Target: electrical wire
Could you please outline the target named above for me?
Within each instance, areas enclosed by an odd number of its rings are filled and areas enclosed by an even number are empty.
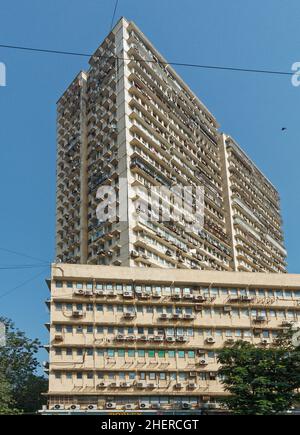
[[[197,64],[178,62],[166,62],[158,61],[159,64],[167,66],[167,65],[184,67],[202,69],[206,69],[226,71],[241,72],[248,73],[263,74],[272,75],[289,76],[300,75],[299,73],[295,72],[291,72],[275,70],[263,69],[255,69],[229,66],[209,65]],[[4,48],[18,50],[28,51],[40,53],[55,54],[75,56],[88,57],[97,57],[105,59],[115,58],[116,59],[126,61],[130,61],[135,60],[127,58],[114,56],[99,56],[92,54],[77,52],[62,51],[58,50],[36,48],[32,47],[19,46],[9,45],[0,44],[0,48]],[[146,63],[158,63],[154,60],[139,60],[139,62]]]
[[[113,15],[112,17],[110,30],[112,30],[116,14],[116,13],[118,6],[119,0],[116,0],[114,8]]]
[[[29,269],[40,268],[44,268],[45,266],[45,264],[40,264],[38,265],[14,265],[4,266],[0,266],[0,270],[14,270]],[[50,262],[49,265],[47,266],[50,266]]]
[[[49,268],[44,268],[43,271],[36,275],[32,277],[18,285],[9,290],[2,294],[0,294],[0,299],[1,299],[11,294],[25,285],[30,283],[46,272],[46,270]]]
[[[39,258],[34,257],[27,254],[26,254],[12,250],[0,247],[0,251],[6,252],[9,253],[26,258],[33,260],[39,261],[40,262],[46,265],[47,265],[51,262],[44,260],[43,260]]]

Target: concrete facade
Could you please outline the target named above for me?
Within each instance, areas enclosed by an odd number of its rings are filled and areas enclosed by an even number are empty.
[[[47,303],[51,312],[49,353],[50,357],[48,405],[50,412],[70,410],[99,412],[160,409],[164,411],[219,409],[218,401],[224,394],[217,372],[217,349],[241,339],[260,346],[269,346],[282,329],[288,325],[298,323],[300,314],[300,275],[157,269],[154,275],[151,269],[88,265],[53,264],[51,279],[47,282],[52,295]]]
[[[58,102],[57,218],[56,248],[58,261],[65,263],[204,270],[266,272],[282,273],[286,271],[286,255],[281,226],[280,203],[277,191],[231,137],[221,134],[216,119],[176,73],[135,24],[122,18],[91,58],[89,70],[78,75]],[[196,214],[200,198],[199,187],[204,189],[202,221]],[[199,224],[197,230],[189,231],[188,226],[194,220]]]

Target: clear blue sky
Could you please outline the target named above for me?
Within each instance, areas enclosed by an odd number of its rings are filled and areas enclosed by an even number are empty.
[[[87,67],[85,58],[15,51],[0,48],[0,62],[7,64],[7,88],[0,87],[0,142],[1,146],[0,171],[1,200],[0,229],[0,247],[22,252],[51,262],[54,256],[55,184],[55,103],[62,92],[79,70]],[[290,72],[292,63],[300,60],[300,43],[299,32],[300,10],[299,0],[247,0],[211,0],[207,2],[196,0],[120,0],[116,19],[123,15],[135,22],[169,61],[282,70]],[[179,72],[195,92],[216,116],[223,130],[234,137],[278,188],[281,195],[287,248],[289,252],[289,272],[300,272],[298,261],[300,199],[299,190],[300,130],[299,126],[300,88],[292,87],[289,77],[281,77],[241,73],[178,68]],[[115,0],[7,0],[1,2],[0,19],[0,44],[11,44],[92,53],[109,31]],[[10,317],[31,336],[39,337],[47,343],[48,335],[42,324],[49,319],[44,302],[49,293],[43,279],[48,273],[1,299],[1,294],[44,270],[42,269],[0,271],[0,313]],[[0,251],[0,267],[17,264],[34,264],[38,262]],[[289,127],[286,133],[281,132],[282,126]]]

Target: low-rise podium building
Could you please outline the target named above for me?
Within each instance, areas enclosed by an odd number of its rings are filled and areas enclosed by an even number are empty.
[[[109,266],[53,264],[51,278],[48,282],[52,297],[47,301],[51,314],[49,355],[50,353],[48,405],[49,412],[107,412],[132,410],[139,411],[179,412],[183,410],[199,412],[204,409],[215,409],[224,392],[218,376],[217,351],[226,344],[231,344],[241,339],[260,346],[269,346],[283,327],[298,322],[300,314],[300,275],[232,272],[128,268]]]

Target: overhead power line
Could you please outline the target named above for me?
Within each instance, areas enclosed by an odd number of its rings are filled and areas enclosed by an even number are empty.
[[[258,69],[238,67],[229,66],[211,65],[198,64],[179,62],[164,62],[158,61],[162,65],[167,65],[184,67],[200,69],[206,69],[228,71],[249,73],[262,74],[284,76],[292,76],[298,74],[294,72],[274,70],[268,69]],[[93,54],[78,52],[63,51],[59,50],[37,48],[31,47],[19,46],[0,44],[0,48],[3,48],[15,50],[20,50],[34,52],[38,53],[53,54],[65,55],[72,56],[85,57],[89,58],[93,56],[96,57],[98,55]],[[122,61],[129,61],[134,60],[128,58],[113,56],[98,56],[98,57],[103,59],[115,57],[114,58]],[[146,63],[158,63],[154,60],[139,60],[139,62]]]
[[[46,265],[50,263],[49,261],[43,260],[39,258],[34,257],[27,254],[16,251],[10,249],[2,248],[0,246],[0,251],[6,252],[12,254],[26,258],[33,260],[38,261]]]
[[[43,268],[47,265],[43,264],[40,264],[36,265],[16,265],[0,266],[0,270],[15,270],[30,269],[39,268]],[[47,266],[50,266],[50,262],[49,265]]]
[[[32,277],[18,285],[9,290],[2,294],[0,294],[0,299],[1,299],[11,294],[17,290],[30,283],[42,275],[46,272],[47,268],[44,268],[43,271],[36,275]]]
[[[118,6],[119,0],[116,0],[114,8],[113,15],[112,17],[110,30],[112,30],[114,23],[115,18]]]

